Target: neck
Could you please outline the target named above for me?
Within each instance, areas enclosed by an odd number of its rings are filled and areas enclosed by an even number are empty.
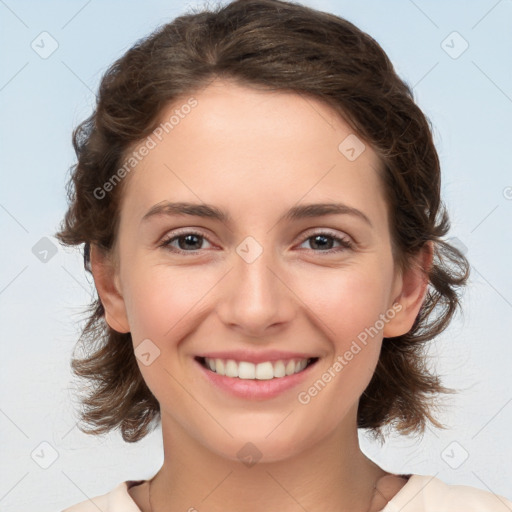
[[[283,460],[268,462],[244,463],[239,460],[232,460],[208,450],[185,432],[180,430],[171,419],[162,416],[162,429],[164,444],[164,463],[151,482],[150,497],[152,512],[201,511],[222,512],[226,510],[250,510],[254,512],[265,511],[269,509],[294,512],[304,510],[309,512],[369,510],[374,495],[376,481],[387,473],[361,453],[359,446],[356,429],[349,429],[350,435],[340,429],[316,443],[312,442],[307,450],[299,452]]]

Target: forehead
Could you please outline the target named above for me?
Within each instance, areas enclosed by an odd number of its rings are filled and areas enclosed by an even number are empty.
[[[129,177],[123,201],[131,216],[140,218],[152,206],[160,201],[177,200],[214,203],[226,209],[259,211],[263,208],[275,209],[275,213],[302,200],[309,202],[316,201],[343,200],[363,206],[378,218],[385,206],[379,174],[380,162],[372,148],[358,137],[347,123],[325,103],[305,95],[284,91],[269,91],[224,81],[216,80],[202,90],[181,98],[161,111],[159,127],[150,135],[152,147],[138,163]],[[137,147],[148,145],[148,138]]]

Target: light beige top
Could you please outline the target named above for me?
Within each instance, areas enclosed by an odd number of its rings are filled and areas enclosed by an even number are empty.
[[[512,501],[488,491],[466,486],[448,485],[433,476],[412,474],[407,482],[380,512],[512,512]],[[121,483],[108,493],[79,503],[61,512],[119,512],[141,512],[129,494],[128,489],[133,486],[144,482],[140,480],[136,481],[129,480]]]

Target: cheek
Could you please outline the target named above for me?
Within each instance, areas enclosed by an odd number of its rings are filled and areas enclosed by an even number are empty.
[[[193,332],[201,327],[201,323],[216,305],[211,301],[217,286],[222,286],[222,276],[226,270],[213,269],[209,271],[199,267],[162,264],[149,265],[141,261],[138,265],[134,262],[131,266],[126,265],[125,285],[122,289],[125,293],[125,302],[133,343],[136,348],[144,339],[149,339],[159,348],[162,364],[173,368],[177,363],[176,354],[182,363],[191,354],[192,346],[189,342],[182,346],[186,349],[175,352],[182,340],[193,337]]]
[[[178,295],[183,296],[183,290],[186,290],[180,282],[173,283],[173,287],[165,278],[163,267],[149,267],[140,262],[126,258],[121,269],[121,278],[123,285],[122,289],[126,312],[134,345],[138,345],[142,340],[148,338],[157,342],[165,332],[171,328],[177,316],[183,316],[186,307],[184,303],[178,300]]]
[[[126,304],[134,349],[144,340],[150,339],[158,349],[158,355],[150,365],[146,365],[137,360],[140,371],[146,383],[161,404],[172,403],[176,410],[181,410],[188,402],[187,394],[179,384],[182,380],[175,371],[186,362],[187,354],[177,349],[181,341],[187,338],[201,322],[199,318],[203,302],[208,296],[208,292],[218,280],[218,276],[209,274],[198,269],[174,267],[162,264],[154,265],[132,264],[125,274],[126,285],[123,289],[126,293]]]
[[[341,269],[337,271],[329,270],[323,277],[319,274],[313,279],[304,282],[299,295],[312,313],[310,317],[329,345],[332,352],[329,367],[335,363],[337,367],[330,370],[335,376],[333,386],[329,386],[332,393],[336,388],[344,393],[330,399],[345,401],[349,396],[355,399],[360,395],[371,379],[380,354],[383,327],[380,315],[386,312],[388,283],[386,275],[379,271],[377,266],[373,272],[371,266],[364,269]],[[325,375],[326,381],[330,379],[329,375]]]
[[[344,350],[344,345],[375,324],[386,305],[387,279],[384,261],[379,264],[351,266],[337,269],[311,266],[306,273],[303,268],[296,272],[285,273],[283,277],[291,291],[280,299],[294,301],[296,309],[302,309],[312,322],[339,346],[339,350]],[[133,261],[123,278],[126,306],[131,330],[135,343],[147,338],[158,340],[180,339],[180,334],[186,335],[186,328],[190,329],[190,318],[197,324],[201,310],[207,305],[209,309],[216,307],[208,300],[215,294],[215,287],[220,293],[227,284],[221,282],[223,271],[186,266],[169,268],[165,263],[151,266]]]
[[[332,352],[321,373],[301,388],[298,400],[309,418],[322,417],[324,428],[328,430],[338,423],[357,403],[372,377],[379,358],[382,340],[382,328],[379,315],[385,313],[388,284],[386,275],[376,266],[374,272],[369,266],[365,270],[345,269],[337,271],[330,271],[329,278],[324,279],[319,275],[304,285],[300,292],[311,313],[310,317],[315,323],[315,327],[321,331]]]
[[[380,314],[386,311],[388,283],[384,274],[370,267],[360,268],[331,269],[309,274],[309,277],[298,277],[296,287],[300,290],[298,294],[312,313],[311,318],[317,320],[318,326],[322,328],[327,338],[334,341],[337,349],[341,350],[361,333],[375,325],[379,318]]]

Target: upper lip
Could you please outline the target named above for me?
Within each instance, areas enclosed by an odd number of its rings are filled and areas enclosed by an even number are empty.
[[[227,351],[209,352],[201,354],[195,357],[202,358],[242,361],[247,361],[255,364],[269,361],[273,362],[281,360],[318,358],[318,355],[296,352],[274,351],[255,351],[238,350],[234,351]]]

